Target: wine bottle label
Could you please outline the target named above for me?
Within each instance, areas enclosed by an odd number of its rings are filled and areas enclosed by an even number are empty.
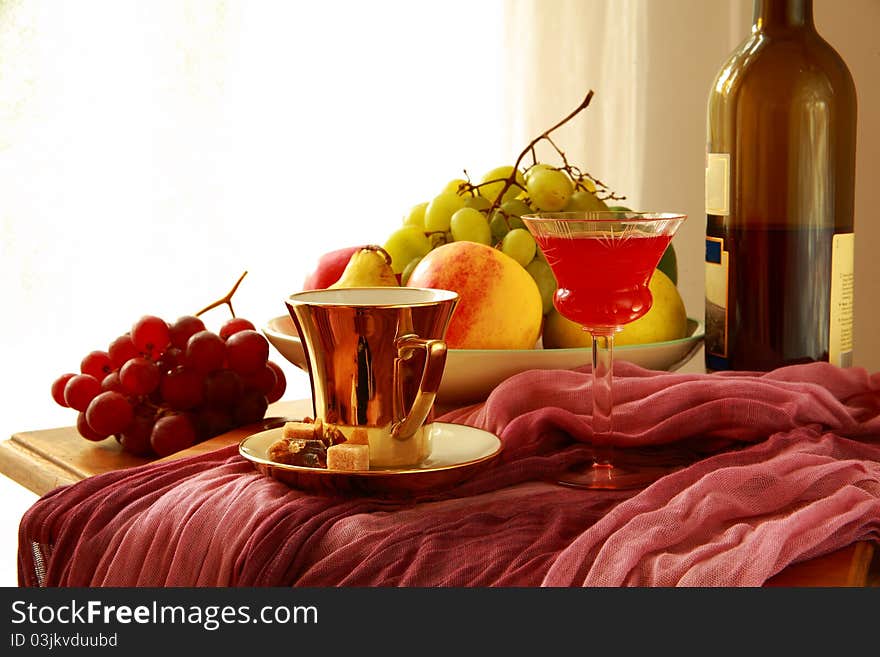
[[[705,175],[705,199],[706,213],[719,216],[729,216],[730,167],[730,154],[724,153],[707,153]]]
[[[728,273],[729,253],[724,248],[724,239],[706,236],[706,267],[705,284],[706,296],[705,305],[706,309],[705,346],[707,368],[713,370],[728,370],[727,353],[728,340],[727,321],[728,291]]]
[[[854,233],[840,233],[833,236],[832,244],[829,355],[829,362],[842,367],[852,366],[853,342],[853,307],[854,285]]]

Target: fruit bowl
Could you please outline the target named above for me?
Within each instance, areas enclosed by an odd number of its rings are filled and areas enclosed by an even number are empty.
[[[480,350],[452,349],[448,351],[444,374],[437,398],[437,404],[446,407],[468,404],[484,400],[495,386],[514,374],[532,369],[570,369],[590,364],[592,350],[583,348],[551,349],[536,348],[529,350]],[[673,371],[681,367],[693,357],[703,342],[704,328],[703,323],[688,317],[687,337],[670,341],[638,345],[622,345],[614,348],[615,359],[628,361],[648,369]],[[272,345],[290,362],[304,371],[308,371],[303,347],[290,316],[280,316],[269,321],[262,331]]]

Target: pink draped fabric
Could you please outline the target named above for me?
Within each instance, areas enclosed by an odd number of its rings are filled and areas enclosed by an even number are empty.
[[[641,491],[594,492],[558,486],[551,478],[582,458],[591,439],[588,371],[531,371],[507,379],[484,403],[450,412],[440,419],[487,429],[502,438],[503,453],[492,465],[457,487],[415,501],[307,494],[260,475],[231,447],[196,457],[106,474],[48,493],[27,512],[20,526],[19,574],[22,586],[755,586],[792,564],[864,540],[880,540],[880,374],[819,364],[793,366],[765,374],[682,374],[647,371],[622,361],[615,365],[615,441],[630,458],[683,455],[699,459]]]

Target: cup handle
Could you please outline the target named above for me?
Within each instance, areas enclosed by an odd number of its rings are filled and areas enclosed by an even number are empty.
[[[441,339],[424,339],[412,334],[400,336],[396,341],[398,356],[395,360],[394,377],[394,420],[391,426],[391,436],[397,439],[405,440],[412,436],[425,421],[433,405],[440,383],[444,369],[447,351],[446,342]],[[405,361],[411,359],[414,349],[424,349],[426,353],[425,362],[418,390],[411,408],[407,412],[404,408],[401,371]]]

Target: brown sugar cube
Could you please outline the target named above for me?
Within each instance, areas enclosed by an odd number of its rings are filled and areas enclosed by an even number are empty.
[[[351,436],[347,442],[351,444],[365,445],[369,444],[367,431],[361,427],[355,427],[352,432]]]
[[[303,422],[289,421],[284,424],[282,431],[282,438],[289,439],[310,440],[315,439],[315,425],[310,423]]]
[[[333,470],[344,470],[348,471],[363,470],[369,470],[369,445],[346,443],[341,443],[332,446],[327,449],[327,468]]]

